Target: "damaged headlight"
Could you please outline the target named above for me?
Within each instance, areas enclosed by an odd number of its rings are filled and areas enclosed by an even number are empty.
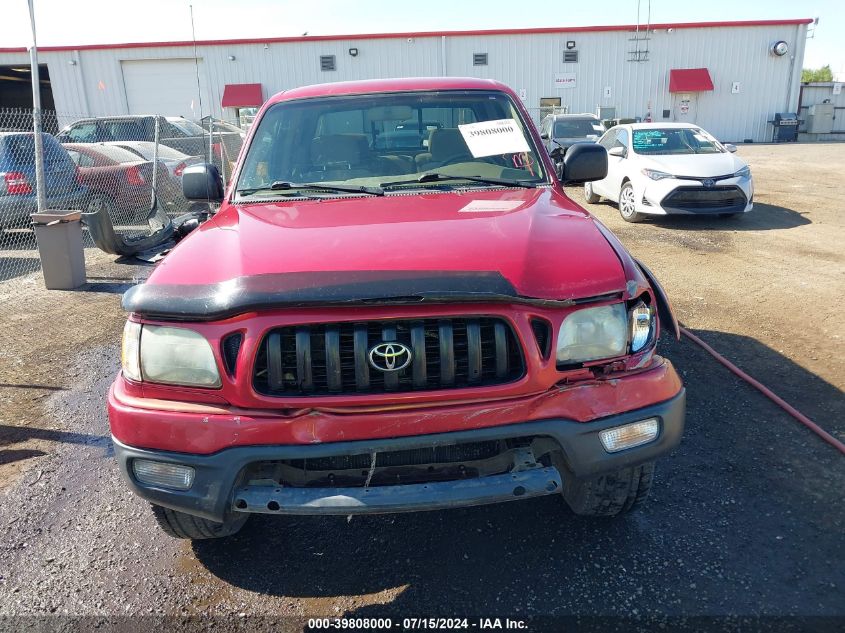
[[[557,344],[556,360],[559,365],[565,365],[599,359],[620,356],[626,352],[627,344],[627,316],[624,303],[577,310],[566,317],[560,329]]]
[[[205,387],[219,387],[221,383],[219,371],[209,342],[199,333],[185,328],[150,325],[143,325],[129,321],[124,330],[122,350],[122,367],[125,376],[133,380],[141,380],[166,384]]]
[[[656,326],[656,322],[653,309],[640,300],[629,313],[624,303],[578,310],[570,314],[565,319],[558,334],[556,357],[557,365],[564,365],[616,357],[640,351],[653,342]]]

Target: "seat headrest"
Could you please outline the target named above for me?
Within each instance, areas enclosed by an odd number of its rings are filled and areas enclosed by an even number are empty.
[[[369,149],[367,139],[364,134],[331,134],[314,138],[311,145],[311,157],[313,162],[320,164],[339,162],[347,162],[351,164],[360,164],[364,161]]]
[[[465,155],[469,158],[472,156],[460,132],[457,128],[443,128],[432,130],[429,139],[429,150],[432,162],[437,162]]]

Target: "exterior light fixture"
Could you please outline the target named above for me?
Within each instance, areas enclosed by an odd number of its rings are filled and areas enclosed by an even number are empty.
[[[235,61],[236,59],[237,58],[233,55],[229,55],[228,57],[229,61]]]
[[[358,48],[352,47],[354,48],[349,48],[348,51],[349,55],[353,57],[357,57],[358,55]]]

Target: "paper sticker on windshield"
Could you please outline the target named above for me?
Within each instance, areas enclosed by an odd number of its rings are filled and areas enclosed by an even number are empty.
[[[477,158],[495,155],[531,151],[515,119],[501,119],[461,125],[458,127],[472,155]]]

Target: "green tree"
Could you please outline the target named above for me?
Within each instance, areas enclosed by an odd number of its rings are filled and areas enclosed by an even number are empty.
[[[833,82],[833,75],[829,65],[826,65],[817,69],[802,69],[802,83],[813,82]]]

